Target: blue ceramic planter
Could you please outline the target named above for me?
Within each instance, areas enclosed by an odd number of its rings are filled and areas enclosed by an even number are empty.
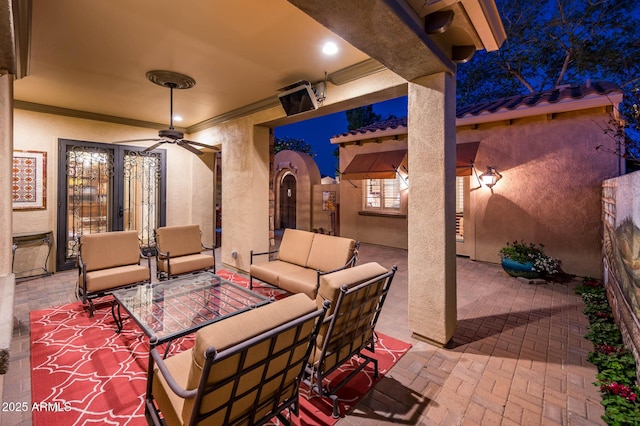
[[[543,275],[533,269],[533,264],[530,262],[522,263],[514,261],[512,259],[502,257],[501,264],[503,268],[510,276],[515,277],[535,278],[539,278]]]

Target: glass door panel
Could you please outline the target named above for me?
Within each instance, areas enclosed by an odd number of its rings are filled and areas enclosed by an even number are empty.
[[[73,146],[66,152],[66,166],[67,204],[66,208],[67,226],[65,260],[77,259],[79,238],[83,234],[106,232],[112,230],[113,182],[113,153],[104,149],[90,149],[78,146]]]
[[[161,159],[159,153],[147,152],[126,151],[124,159],[124,208],[123,212],[124,230],[138,230],[142,248],[144,252],[148,253],[152,252],[155,246],[155,238],[154,231],[157,227],[160,219],[158,206],[160,205],[160,187],[159,182],[161,174]]]

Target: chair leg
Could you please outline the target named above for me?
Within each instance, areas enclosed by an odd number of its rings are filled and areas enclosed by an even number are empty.
[[[329,396],[332,401],[333,406],[332,417],[336,419],[341,417],[340,416],[340,412],[339,407],[338,396],[334,394],[329,395]]]
[[[374,358],[370,358],[371,362],[373,362],[374,366],[374,378],[379,378],[378,361],[378,360]]]

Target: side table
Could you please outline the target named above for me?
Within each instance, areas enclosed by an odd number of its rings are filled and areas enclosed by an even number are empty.
[[[17,280],[34,277],[52,275],[48,268],[48,264],[53,245],[53,231],[44,231],[39,232],[21,233],[13,234],[12,255],[12,270],[15,275]]]

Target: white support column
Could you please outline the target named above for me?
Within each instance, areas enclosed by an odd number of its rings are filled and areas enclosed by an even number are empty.
[[[408,102],[409,199],[408,222],[409,312],[409,326],[415,337],[440,346],[446,345],[454,334],[457,320],[456,287],[455,217],[455,77],[445,72],[419,78],[409,83]]]
[[[3,74],[0,70],[0,276],[5,276],[12,273],[12,164],[13,140],[13,75],[7,73]]]

